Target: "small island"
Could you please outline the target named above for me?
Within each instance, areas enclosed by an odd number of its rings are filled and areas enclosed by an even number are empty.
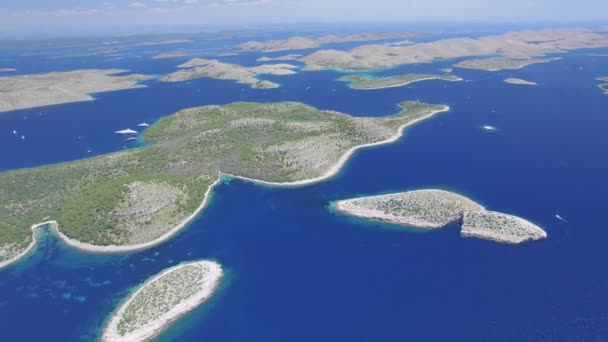
[[[351,75],[340,78],[339,80],[349,82],[349,86],[353,89],[360,90],[371,90],[404,86],[412,83],[429,80],[458,81],[462,81],[462,79],[453,75],[420,74],[407,74],[405,75],[377,78],[361,75]]]
[[[171,324],[185,314],[195,309],[211,298],[218,289],[223,277],[222,267],[218,263],[211,261],[200,261],[182,264],[168,269],[149,279],[118,308],[109,321],[101,336],[101,342],[120,342],[149,340],[159,335]]]
[[[606,84],[600,84],[599,87],[601,89],[606,93],[604,94],[608,94],[608,83],[604,83]],[[608,77],[601,77],[596,79],[599,81],[604,82],[608,82]]]
[[[296,60],[301,57],[303,56],[299,54],[289,54],[285,55],[276,57],[262,57],[257,59],[258,62],[280,61]]]
[[[40,74],[0,77],[0,112],[58,104],[93,100],[91,94],[102,92],[147,87],[139,82],[154,78],[153,76],[134,74],[117,76],[116,74],[128,72],[127,70],[113,69],[101,70],[92,69]]]
[[[229,57],[238,56],[238,53],[232,52],[222,52],[224,53],[220,53],[216,56],[221,57]]]
[[[262,74],[283,75],[291,75],[296,73],[293,69],[298,67],[288,64],[273,64],[261,65],[253,67],[247,67],[235,64],[224,63],[217,60],[195,58],[179,66],[184,69],[164,76],[159,79],[162,82],[177,82],[206,77],[225,80],[231,80],[250,85],[253,89],[268,89],[277,88],[280,86],[274,82],[258,80],[257,76]]]
[[[299,103],[288,102],[263,104],[239,102],[220,106],[208,106],[186,109],[164,118],[147,128],[141,136],[148,146],[65,163],[0,173],[0,267],[16,262],[35,246],[36,230],[51,225],[66,244],[85,251],[115,253],[135,251],[153,247],[174,236],[199,214],[209,201],[212,190],[219,182],[222,175],[274,186],[301,186],[324,180],[336,174],[357,149],[395,142],[405,128],[449,109],[445,106],[414,102],[401,102],[399,113],[387,116],[355,117],[333,111],[324,111]]]
[[[533,86],[538,85],[537,83],[517,78],[508,78],[503,81],[506,83],[518,85],[531,85]]]
[[[501,58],[488,58],[486,59],[473,59],[460,62],[454,65],[455,67],[462,68],[489,71],[509,70],[516,69],[520,69],[529,65],[550,62],[552,59],[523,59]],[[521,84],[520,82],[515,84]]]
[[[433,229],[442,228],[455,223],[461,224],[461,235],[465,237],[475,237],[505,243],[514,244],[547,238],[547,234],[543,229],[521,218],[511,215],[486,210],[483,206],[459,194],[442,190],[417,190],[407,192],[343,200],[335,202],[335,209],[340,212],[357,217],[425,229]]]
[[[154,59],[165,59],[172,58],[183,57],[188,56],[188,53],[181,51],[173,51],[175,52],[170,52],[160,53],[152,57]]]
[[[151,46],[162,45],[179,44],[192,43],[193,41],[194,40],[184,39],[169,39],[171,40],[155,41],[149,41],[137,43],[136,46]]]
[[[482,206],[463,196],[451,192],[440,190],[419,190],[408,192],[366,197],[339,201],[335,203],[335,208],[339,211],[355,216],[369,219],[378,220],[390,223],[430,229],[441,228],[461,220],[463,212],[485,210]]]

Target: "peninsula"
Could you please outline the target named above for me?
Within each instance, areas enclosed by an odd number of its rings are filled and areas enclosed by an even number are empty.
[[[608,34],[604,32],[594,31],[586,29],[547,29],[539,30],[521,31],[477,38],[451,38],[403,46],[389,46],[380,44],[364,45],[355,48],[349,51],[327,50],[320,50],[300,59],[306,64],[305,70],[318,70],[335,68],[346,70],[367,70],[392,67],[403,64],[419,63],[452,58],[498,55],[505,58],[516,59],[527,59],[576,49],[608,47]]]
[[[487,71],[492,71],[520,69],[529,65],[550,62],[552,59],[523,59],[501,58],[488,58],[486,59],[475,59],[463,61],[456,64],[453,66],[460,68],[473,69]]]
[[[0,77],[0,112],[58,104],[93,100],[92,93],[147,87],[138,82],[154,78],[152,76],[134,74],[122,76],[115,75],[128,70],[112,69],[101,70],[93,69],[74,71]]]
[[[224,273],[220,265],[211,261],[199,261],[197,262],[185,263],[168,269],[149,279],[118,308],[111,318],[101,337],[101,341],[107,342],[147,341],[157,336],[176,320],[206,302],[218,289]]]
[[[365,197],[339,201],[335,203],[336,210],[354,216],[374,220],[426,229],[442,228],[450,224],[457,223],[461,225],[461,235],[467,237],[475,237],[505,243],[513,244],[542,239],[546,238],[546,232],[539,227],[525,220],[515,216],[486,210],[483,206],[461,195],[442,190],[418,190],[393,194]]]
[[[325,44],[350,42],[367,41],[391,39],[410,38],[419,35],[411,32],[389,32],[387,33],[368,33],[345,35],[328,35],[317,38],[297,36],[284,40],[251,41],[243,43],[236,47],[240,50],[250,50],[278,51],[317,48]]]
[[[39,222],[49,222],[64,242],[73,247],[92,252],[123,252],[143,249],[158,245],[178,232],[194,218],[208,202],[213,186],[218,183],[220,173],[275,186],[307,185],[335,175],[357,149],[393,142],[399,138],[404,128],[448,110],[446,106],[404,101],[400,113],[385,117],[355,117],[332,111],[322,111],[300,103],[285,102],[268,104],[242,103],[186,109],[160,120],[143,132],[142,139],[150,144],[139,148],[66,163],[0,173],[0,267],[16,261],[35,245],[35,236],[32,232],[46,225]]]
[[[359,90],[370,90],[405,86],[412,83],[429,80],[460,81],[463,79],[453,75],[418,74],[407,74],[405,75],[377,78],[370,77],[363,75],[352,75],[339,78],[343,81],[348,81],[351,88]]]
[[[538,85],[537,83],[517,78],[508,78],[503,81],[506,83],[520,85],[534,85],[532,86]]]
[[[247,67],[235,64],[224,63],[217,60],[212,60],[196,58],[178,66],[185,69],[164,76],[159,79],[162,82],[176,82],[190,80],[192,79],[206,77],[225,80],[231,80],[250,85],[254,89],[263,89],[276,88],[280,86],[273,82],[260,80],[256,77],[263,74],[282,75],[291,75],[297,73],[293,70],[296,66],[288,64],[275,64],[261,65],[253,67]]]

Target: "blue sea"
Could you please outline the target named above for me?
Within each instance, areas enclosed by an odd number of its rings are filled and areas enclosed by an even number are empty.
[[[257,90],[229,81],[203,79],[171,84],[146,81],[147,88],[95,94],[95,101],[37,108],[0,114],[0,171],[79,159],[142,145],[126,142],[112,132],[145,122],[149,123],[186,107],[242,101],[300,101],[318,108],[336,110],[358,116],[385,116],[396,112],[399,101],[413,100],[450,105],[451,111],[411,127],[397,143],[359,151],[336,177],[304,188],[273,188],[228,179],[214,190],[210,204],[193,223],[170,241],[146,251],[119,255],[97,255],[71,250],[49,232],[39,232],[40,242],[28,258],[0,272],[0,331],[3,341],[89,341],[98,338],[106,320],[124,297],[150,276],[183,261],[213,259],[221,263],[229,274],[218,294],[207,304],[183,317],[160,337],[160,341],[282,342],[337,341],[363,342],[608,341],[608,229],[605,212],[608,208],[608,98],[598,87],[597,77],[608,76],[608,57],[591,56],[608,50],[578,50],[560,56],[560,60],[511,71],[490,72],[454,69],[464,82],[427,81],[398,88],[356,92],[337,79],[344,74],[336,71],[302,72],[292,76],[261,77],[281,83],[281,89]],[[329,210],[330,201],[358,196],[425,188],[442,188],[465,194],[492,209],[524,217],[546,228],[548,240],[515,246],[459,237],[458,227],[424,233],[346,217]],[[0,65],[18,69],[6,75],[88,68],[117,68],[158,75],[170,72],[189,58],[151,59],[153,54],[175,50],[176,46],[133,47],[122,57],[93,56],[56,58],[73,52],[73,48],[36,51],[12,51],[3,54]],[[219,40],[200,40],[178,47],[201,51],[200,57],[212,57],[246,38]],[[459,61],[453,60],[381,70],[372,75],[382,76],[413,72],[436,72]],[[251,66],[264,53],[254,52],[219,59]],[[506,77],[517,77],[540,83],[534,88],[503,83]],[[484,124],[498,128],[494,133],[483,130]],[[337,44],[329,47],[346,48],[355,45]]]

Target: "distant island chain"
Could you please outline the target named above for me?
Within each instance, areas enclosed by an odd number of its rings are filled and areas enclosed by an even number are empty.
[[[88,69],[28,75],[11,75],[0,77],[0,112],[50,105],[93,100],[92,94],[101,92],[146,87],[142,82],[154,79],[161,82],[179,82],[202,78],[209,78],[232,81],[248,85],[255,89],[266,90],[280,88],[279,82],[261,79],[262,75],[288,76],[303,71],[332,70],[353,71],[370,71],[408,64],[425,63],[460,58],[469,58],[453,63],[454,68],[486,71],[515,70],[531,65],[551,62],[560,58],[547,56],[573,50],[608,47],[608,35],[605,31],[576,28],[565,28],[508,32],[500,35],[490,35],[477,38],[462,37],[441,39],[422,43],[407,41],[359,45],[347,51],[330,49],[316,51],[306,55],[290,53],[274,57],[265,56],[257,58],[255,62],[296,61],[303,65],[283,63],[248,66],[225,62],[217,58],[233,56],[235,52],[218,53],[212,60],[196,57],[176,66],[178,70],[159,76],[134,74],[121,76],[126,70],[110,69],[106,70]],[[283,40],[249,41],[234,47],[237,51],[284,51],[316,48],[329,43],[366,42],[377,40],[412,38],[420,35],[409,32],[392,33],[368,33],[336,36],[332,35],[315,38],[298,36]],[[411,74],[386,77],[372,77],[365,75],[352,75],[341,78],[354,89],[367,90],[404,86],[419,81],[430,80],[459,81],[459,77],[452,75],[424,74]],[[184,57],[190,55],[183,50],[154,54],[151,59],[160,59]],[[509,77],[504,82],[521,85],[534,85],[536,83]],[[171,40],[166,42],[140,43],[146,45],[183,43],[191,41]],[[0,72],[12,72],[14,68],[2,67]],[[115,49],[94,52],[116,53]],[[607,84],[600,84],[603,91],[608,88]],[[448,74],[453,68],[442,68]]]

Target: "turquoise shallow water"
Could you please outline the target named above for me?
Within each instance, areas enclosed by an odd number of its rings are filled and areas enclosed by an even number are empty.
[[[301,101],[323,109],[339,110],[356,115],[386,115],[395,112],[398,101],[413,100],[449,104],[453,110],[411,128],[399,142],[358,152],[337,177],[308,187],[288,189],[267,188],[232,179],[217,187],[209,206],[187,229],[161,246],[142,252],[116,256],[87,254],[70,249],[48,233],[41,233],[41,242],[27,260],[0,272],[0,328],[6,341],[89,340],[97,337],[106,317],[133,287],[165,268],[183,261],[210,258],[221,262],[230,272],[229,282],[210,304],[179,321],[160,338],[166,341],[540,341],[608,341],[608,273],[605,269],[607,235],[605,218],[608,164],[605,153],[608,142],[608,97],[597,88],[596,77],[608,75],[608,58],[588,56],[584,50],[564,55],[562,60],[514,71],[492,73],[455,69],[467,82],[428,81],[404,87],[365,92],[349,90],[346,83],[335,80],[343,74],[330,71],[304,73],[285,77],[267,77],[283,84],[278,90],[258,91],[226,81],[200,80],[175,84],[148,82],[149,88],[95,95],[96,101],[12,112],[0,116],[0,169],[5,170],[79,158],[120,149],[126,144],[111,132],[164,116],[187,106],[242,101]],[[547,228],[549,240],[515,247],[459,237],[456,227],[428,233],[412,232],[337,215],[327,208],[331,201],[348,197],[428,187],[443,188],[463,193],[492,209],[517,214]],[[139,72],[165,73],[182,60],[162,61],[131,57],[109,63],[96,55],[75,64],[75,60],[55,60],[48,65],[49,70],[99,66],[129,68]],[[379,76],[407,72],[436,72],[454,61],[381,70]],[[511,86],[501,81],[510,76],[538,82],[538,87]],[[259,54],[230,57],[235,62],[252,63]],[[24,142],[12,137],[13,128],[27,136]],[[493,134],[480,129],[484,124],[498,127]],[[555,213],[565,217],[567,224],[554,218]]]

